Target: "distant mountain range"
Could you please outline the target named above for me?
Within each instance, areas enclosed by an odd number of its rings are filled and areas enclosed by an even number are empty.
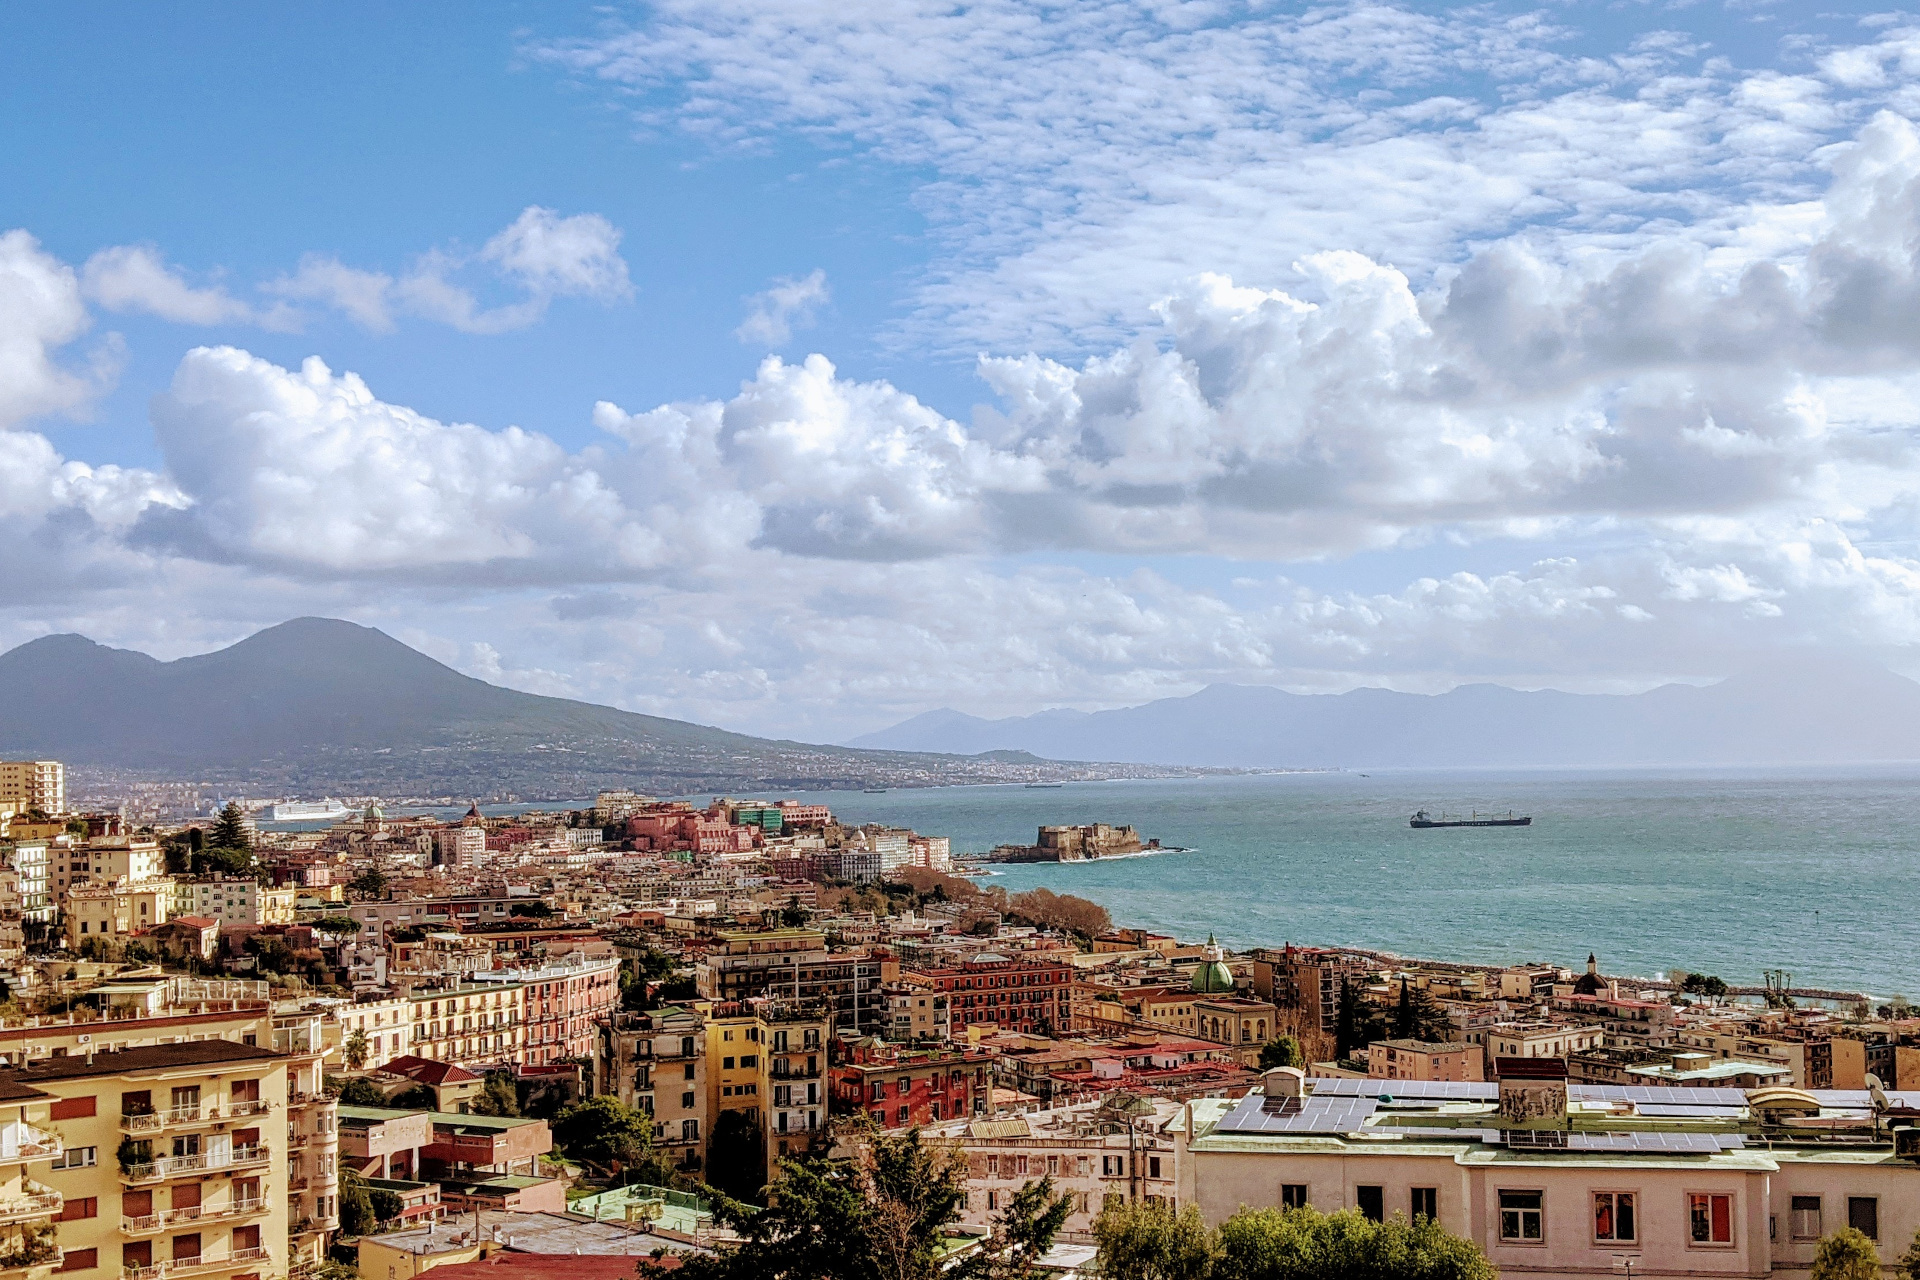
[[[762,739],[699,725],[501,688],[461,674],[376,630],[337,620],[304,617],[273,627],[218,652],[166,662],[69,634],[43,637],[0,655],[0,757],[58,758],[71,764],[249,788],[253,794],[522,795],[528,798],[582,797],[616,785],[667,795],[726,790],[784,790],[1117,776],[1144,770],[1056,764],[1017,751],[950,754],[855,749]]]
[[[1667,685],[1636,695],[1586,695],[1475,684],[1430,696],[1368,688],[1337,695],[1301,695],[1261,686],[1212,685],[1192,695],[1103,712],[1054,711],[989,721],[948,709],[929,712],[849,744],[872,749],[965,752],[1012,748],[1051,758],[1100,757],[1119,761],[1236,767],[1563,767],[1812,764],[1920,759],[1920,685],[1879,665],[1843,656],[1810,655],[1744,670],[1713,686]]]

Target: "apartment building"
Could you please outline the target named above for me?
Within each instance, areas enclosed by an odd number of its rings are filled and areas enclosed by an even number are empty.
[[[987,1025],[1030,1033],[1049,1033],[1069,1027],[1072,968],[1064,962],[1015,959],[995,952],[983,952],[971,959],[950,965],[902,968],[901,981],[950,998],[950,1023],[957,1036],[968,1026]]]
[[[209,1040],[45,1059],[0,1075],[0,1087],[36,1090],[50,1098],[47,1115],[61,1148],[42,1179],[61,1204],[55,1231],[62,1276],[150,1280],[189,1275],[210,1280],[254,1280],[286,1275],[291,1266],[285,1133],[289,1088],[288,1059],[266,1048]]]
[[[24,841],[13,844],[10,851],[0,850],[0,855],[15,874],[19,909],[22,922],[45,926],[53,921],[59,903],[51,894],[49,879],[49,844],[45,841]]]
[[[643,1111],[654,1118],[656,1145],[672,1157],[677,1167],[691,1172],[705,1167],[708,1106],[705,1018],[696,1010],[677,1006],[666,1006],[644,1013],[618,1012],[596,1020],[597,1044],[592,1060],[592,1092],[613,1095],[626,1105]]]
[[[192,915],[215,920],[222,926],[245,925],[289,925],[295,922],[294,902],[297,891],[293,886],[280,887],[264,886],[253,879],[244,877],[209,876],[175,881],[173,915]]]
[[[527,989],[523,984],[507,980],[456,984],[413,991],[406,999],[410,1013],[407,1051],[417,1056],[464,1066],[532,1061],[524,1056]],[[370,1056],[368,1062],[376,1063],[398,1055]],[[393,1032],[379,1034],[397,1039]],[[369,1029],[370,1039],[377,1033]]]
[[[826,1005],[832,1014],[834,1028],[868,1033],[880,1030],[887,1011],[880,960],[860,952],[828,952],[824,933],[815,929],[796,928],[761,931],[721,931],[696,972],[696,988],[703,999],[728,1002],[767,997],[789,1003]]]
[[[1198,1099],[1172,1127],[1181,1151],[1180,1194],[1214,1224],[1241,1209],[1308,1204],[1327,1212],[1352,1208],[1371,1218],[1424,1215],[1476,1243],[1503,1274],[1578,1276],[1616,1272],[1620,1255],[1633,1257],[1633,1274],[1708,1280],[1808,1271],[1820,1236],[1850,1225],[1866,1233],[1890,1268],[1920,1227],[1920,1142],[1899,1137],[1860,1093],[1787,1088],[1690,1090],[1681,1101],[1643,1103],[1644,1088],[1571,1083],[1538,1058],[1518,1072],[1501,1063],[1499,1084],[1396,1084],[1391,1109],[1377,1103],[1378,1081],[1316,1079],[1308,1089],[1296,1073],[1268,1072],[1266,1090],[1241,1099]],[[1891,1095],[1894,1108],[1913,1108],[1920,1094]]]
[[[49,1122],[49,1109],[56,1100],[52,1094],[7,1078],[0,1078],[0,1257],[7,1272],[20,1272],[37,1280],[61,1259],[55,1224],[64,1209],[64,1197],[42,1178],[53,1164],[64,1160],[64,1146]]]
[[[1297,1011],[1330,1035],[1337,1030],[1340,991],[1343,985],[1360,980],[1369,967],[1365,959],[1333,949],[1289,946],[1279,949],[1265,948],[1252,952],[1252,989],[1256,995],[1282,1008]]]
[[[707,1004],[702,1010],[706,1020],[707,1109],[710,1129],[719,1127],[726,1112],[738,1113],[764,1140],[764,1175],[774,1168],[773,1160],[805,1150],[825,1124],[828,1108],[826,1100],[826,1041],[830,1033],[830,1014],[822,1005],[761,1000]]]
[[[171,917],[174,900],[174,884],[168,879],[149,879],[76,885],[65,892],[65,934],[68,946],[77,950],[87,939],[102,940],[115,954],[134,935],[166,922]]]
[[[833,1095],[840,1111],[864,1112],[883,1128],[901,1128],[978,1115],[988,1109],[991,1057],[982,1051],[949,1046],[908,1048],[871,1039],[851,1040],[841,1039],[841,1062],[832,1068]]]
[[[1606,1037],[1603,1028],[1593,1025],[1579,1025],[1541,1021],[1499,1023],[1489,1030],[1486,1039],[1486,1058],[1494,1063],[1500,1059],[1563,1058],[1605,1045]]]
[[[330,1012],[338,1027],[338,1039],[343,1049],[358,1036],[364,1038],[365,1054],[362,1066],[377,1066],[392,1059],[412,1053],[413,999],[402,995],[341,1005]]]
[[[474,985],[520,988],[521,1039],[518,1063],[541,1064],[572,1057],[588,1058],[596,1049],[596,1018],[613,1013],[619,1001],[618,959],[590,959],[578,954],[535,967],[499,969],[473,974]]]
[[[175,977],[166,980],[156,1008],[142,1010],[141,1016],[101,1021],[26,1019],[0,1026],[0,1069],[51,1056],[99,1053],[168,1044],[178,1040],[221,1040],[250,1046],[271,1045],[273,1016],[266,983],[248,980],[206,980]]]
[[[1479,1081],[1483,1079],[1483,1054],[1480,1046],[1456,1042],[1431,1042],[1407,1039],[1376,1041],[1368,1046],[1368,1076],[1387,1080],[1446,1081]]]
[[[0,761],[0,808],[12,808],[15,812],[24,813],[35,810],[57,817],[67,814],[66,785],[63,763],[56,761],[39,760],[35,761]]]

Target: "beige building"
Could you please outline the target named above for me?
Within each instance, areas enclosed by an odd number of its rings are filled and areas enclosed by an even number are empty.
[[[1479,1045],[1456,1042],[1434,1042],[1401,1039],[1374,1042],[1368,1046],[1369,1077],[1392,1080],[1437,1081],[1480,1081],[1484,1077],[1482,1051]]]
[[[1176,1203],[1178,1190],[1178,1143],[1166,1129],[1182,1113],[1180,1104],[1115,1093],[1099,1102],[999,1119],[978,1119],[933,1126],[926,1132],[930,1141],[959,1148],[967,1157],[968,1191],[961,1221],[978,1225],[991,1224],[1025,1183],[1047,1177],[1074,1199],[1063,1232],[1085,1233],[1106,1204],[1114,1202]]]
[[[0,807],[10,808],[19,813],[37,810],[56,817],[67,813],[66,789],[63,763],[57,761],[41,760],[37,761],[0,761]]]
[[[1920,1229],[1920,1165],[1900,1155],[1892,1136],[1855,1094],[1790,1089],[1715,1090],[1711,1110],[1690,1115],[1687,1105],[1643,1103],[1631,1086],[1569,1084],[1538,1060],[1527,1077],[1482,1085],[1397,1086],[1390,1110],[1375,1104],[1376,1081],[1315,1080],[1309,1092],[1294,1073],[1268,1072],[1267,1095],[1197,1100],[1173,1128],[1182,1150],[1180,1194],[1216,1224],[1240,1209],[1309,1205],[1328,1212],[1351,1208],[1371,1218],[1427,1216],[1478,1245],[1501,1274],[1566,1277],[1614,1274],[1622,1255],[1633,1257],[1633,1274],[1706,1280],[1808,1271],[1820,1237],[1850,1225],[1870,1236],[1889,1268]]]
[[[198,916],[216,920],[221,926],[295,924],[294,901],[298,890],[291,886],[280,888],[265,886],[248,877],[211,876],[176,880],[173,914]]]
[[[104,940],[107,947],[116,953],[132,936],[165,922],[171,915],[174,902],[174,884],[168,879],[78,885],[67,890],[65,905],[65,935],[69,947],[77,949],[88,940]]]
[[[138,882],[162,878],[166,875],[164,853],[153,838],[124,836],[104,838],[90,841],[72,851],[73,863],[85,862],[92,883]]]
[[[228,1280],[285,1276],[290,1268],[286,1134],[290,1060],[268,1049],[210,1040],[41,1060],[0,1077],[6,1089],[30,1088],[50,1096],[48,1121],[59,1136],[61,1154],[45,1169],[44,1182],[62,1203],[55,1231],[61,1259],[57,1274],[87,1280],[157,1280],[178,1275]]]
[[[525,1061],[526,986],[507,981],[415,991],[407,1000],[411,1007],[409,1052],[417,1056],[464,1066]],[[368,1061],[375,1064],[396,1055],[388,1054]]]
[[[1490,1061],[1500,1058],[1562,1058],[1605,1044],[1605,1029],[1599,1026],[1538,1022],[1497,1024],[1488,1031],[1486,1038],[1486,1057]]]
[[[413,1053],[411,1042],[413,1001],[406,997],[392,997],[336,1007],[329,1015],[337,1025],[337,1039],[343,1051],[357,1033],[365,1038],[365,1052],[363,1066],[374,1067],[392,1059]]]
[[[709,1123],[705,1019],[696,1010],[675,1006],[666,1006],[644,1013],[616,1013],[598,1022],[598,1045],[593,1060],[593,1093],[615,1095],[625,1104],[645,1112],[655,1120],[655,1142],[682,1170],[695,1171],[704,1167]]]

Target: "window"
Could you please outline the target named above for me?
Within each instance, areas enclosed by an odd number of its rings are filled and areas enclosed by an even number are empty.
[[[691,1109],[694,1105],[694,1094],[690,1092],[686,1092],[681,1095],[681,1107],[684,1109]]]
[[[1162,1177],[1161,1168],[1161,1158],[1156,1156],[1150,1156],[1148,1159],[1149,1168],[1148,1173],[1149,1178],[1158,1179]]]
[[[62,1256],[60,1266],[56,1269],[56,1273],[70,1272],[95,1269],[98,1264],[98,1250],[93,1248],[66,1250]]]
[[[1852,1228],[1860,1231],[1872,1240],[1878,1240],[1878,1200],[1873,1197],[1848,1197],[1848,1225]]]
[[[1124,1176],[1124,1157],[1116,1155],[1102,1155],[1102,1177],[1117,1177]]]
[[[735,1067],[735,1057],[728,1056],[723,1058],[723,1070],[733,1070]]]
[[[1594,1196],[1594,1238],[1596,1242],[1630,1243],[1637,1240],[1637,1228],[1635,1218],[1635,1194],[1630,1192],[1596,1192]]]
[[[1543,1222],[1543,1192],[1535,1190],[1529,1191],[1499,1191],[1500,1225],[1500,1237],[1503,1242],[1524,1243],[1540,1243],[1544,1241]]]
[[[901,1124],[906,1124],[909,1120],[909,1109],[905,1106],[900,1106],[896,1112],[896,1123]]]
[[[55,1100],[51,1105],[49,1115],[52,1120],[74,1119],[94,1116],[96,1112],[96,1098],[91,1096]]]
[[[97,1147],[81,1147],[79,1148],[67,1148],[51,1167],[57,1170],[95,1167],[97,1163]]]
[[[1308,1186],[1304,1184],[1283,1184],[1281,1188],[1281,1204],[1283,1208],[1291,1209],[1307,1207],[1309,1202],[1308,1193]]]
[[[97,1199],[93,1197],[86,1198],[68,1198],[64,1201],[58,1221],[64,1221],[97,1218]]]
[[[1794,1240],[1816,1240],[1822,1235],[1822,1201],[1820,1196],[1794,1195],[1790,1201],[1790,1235]]]
[[[1363,1185],[1355,1187],[1356,1199],[1356,1206],[1367,1220],[1375,1222],[1384,1221],[1384,1188],[1378,1185]]]
[[[1437,1187],[1413,1187],[1411,1193],[1410,1216],[1414,1218],[1425,1217],[1431,1220],[1437,1220]]]
[[[1728,1195],[1694,1193],[1689,1195],[1689,1242],[1697,1246],[1727,1245],[1732,1243],[1732,1197]]]

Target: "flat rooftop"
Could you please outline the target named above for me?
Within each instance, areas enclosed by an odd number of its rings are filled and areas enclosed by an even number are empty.
[[[111,1076],[139,1072],[174,1070],[199,1066],[263,1065],[284,1060],[284,1056],[267,1049],[215,1039],[128,1048],[124,1050],[51,1057],[5,1072],[0,1078],[29,1083]]]

